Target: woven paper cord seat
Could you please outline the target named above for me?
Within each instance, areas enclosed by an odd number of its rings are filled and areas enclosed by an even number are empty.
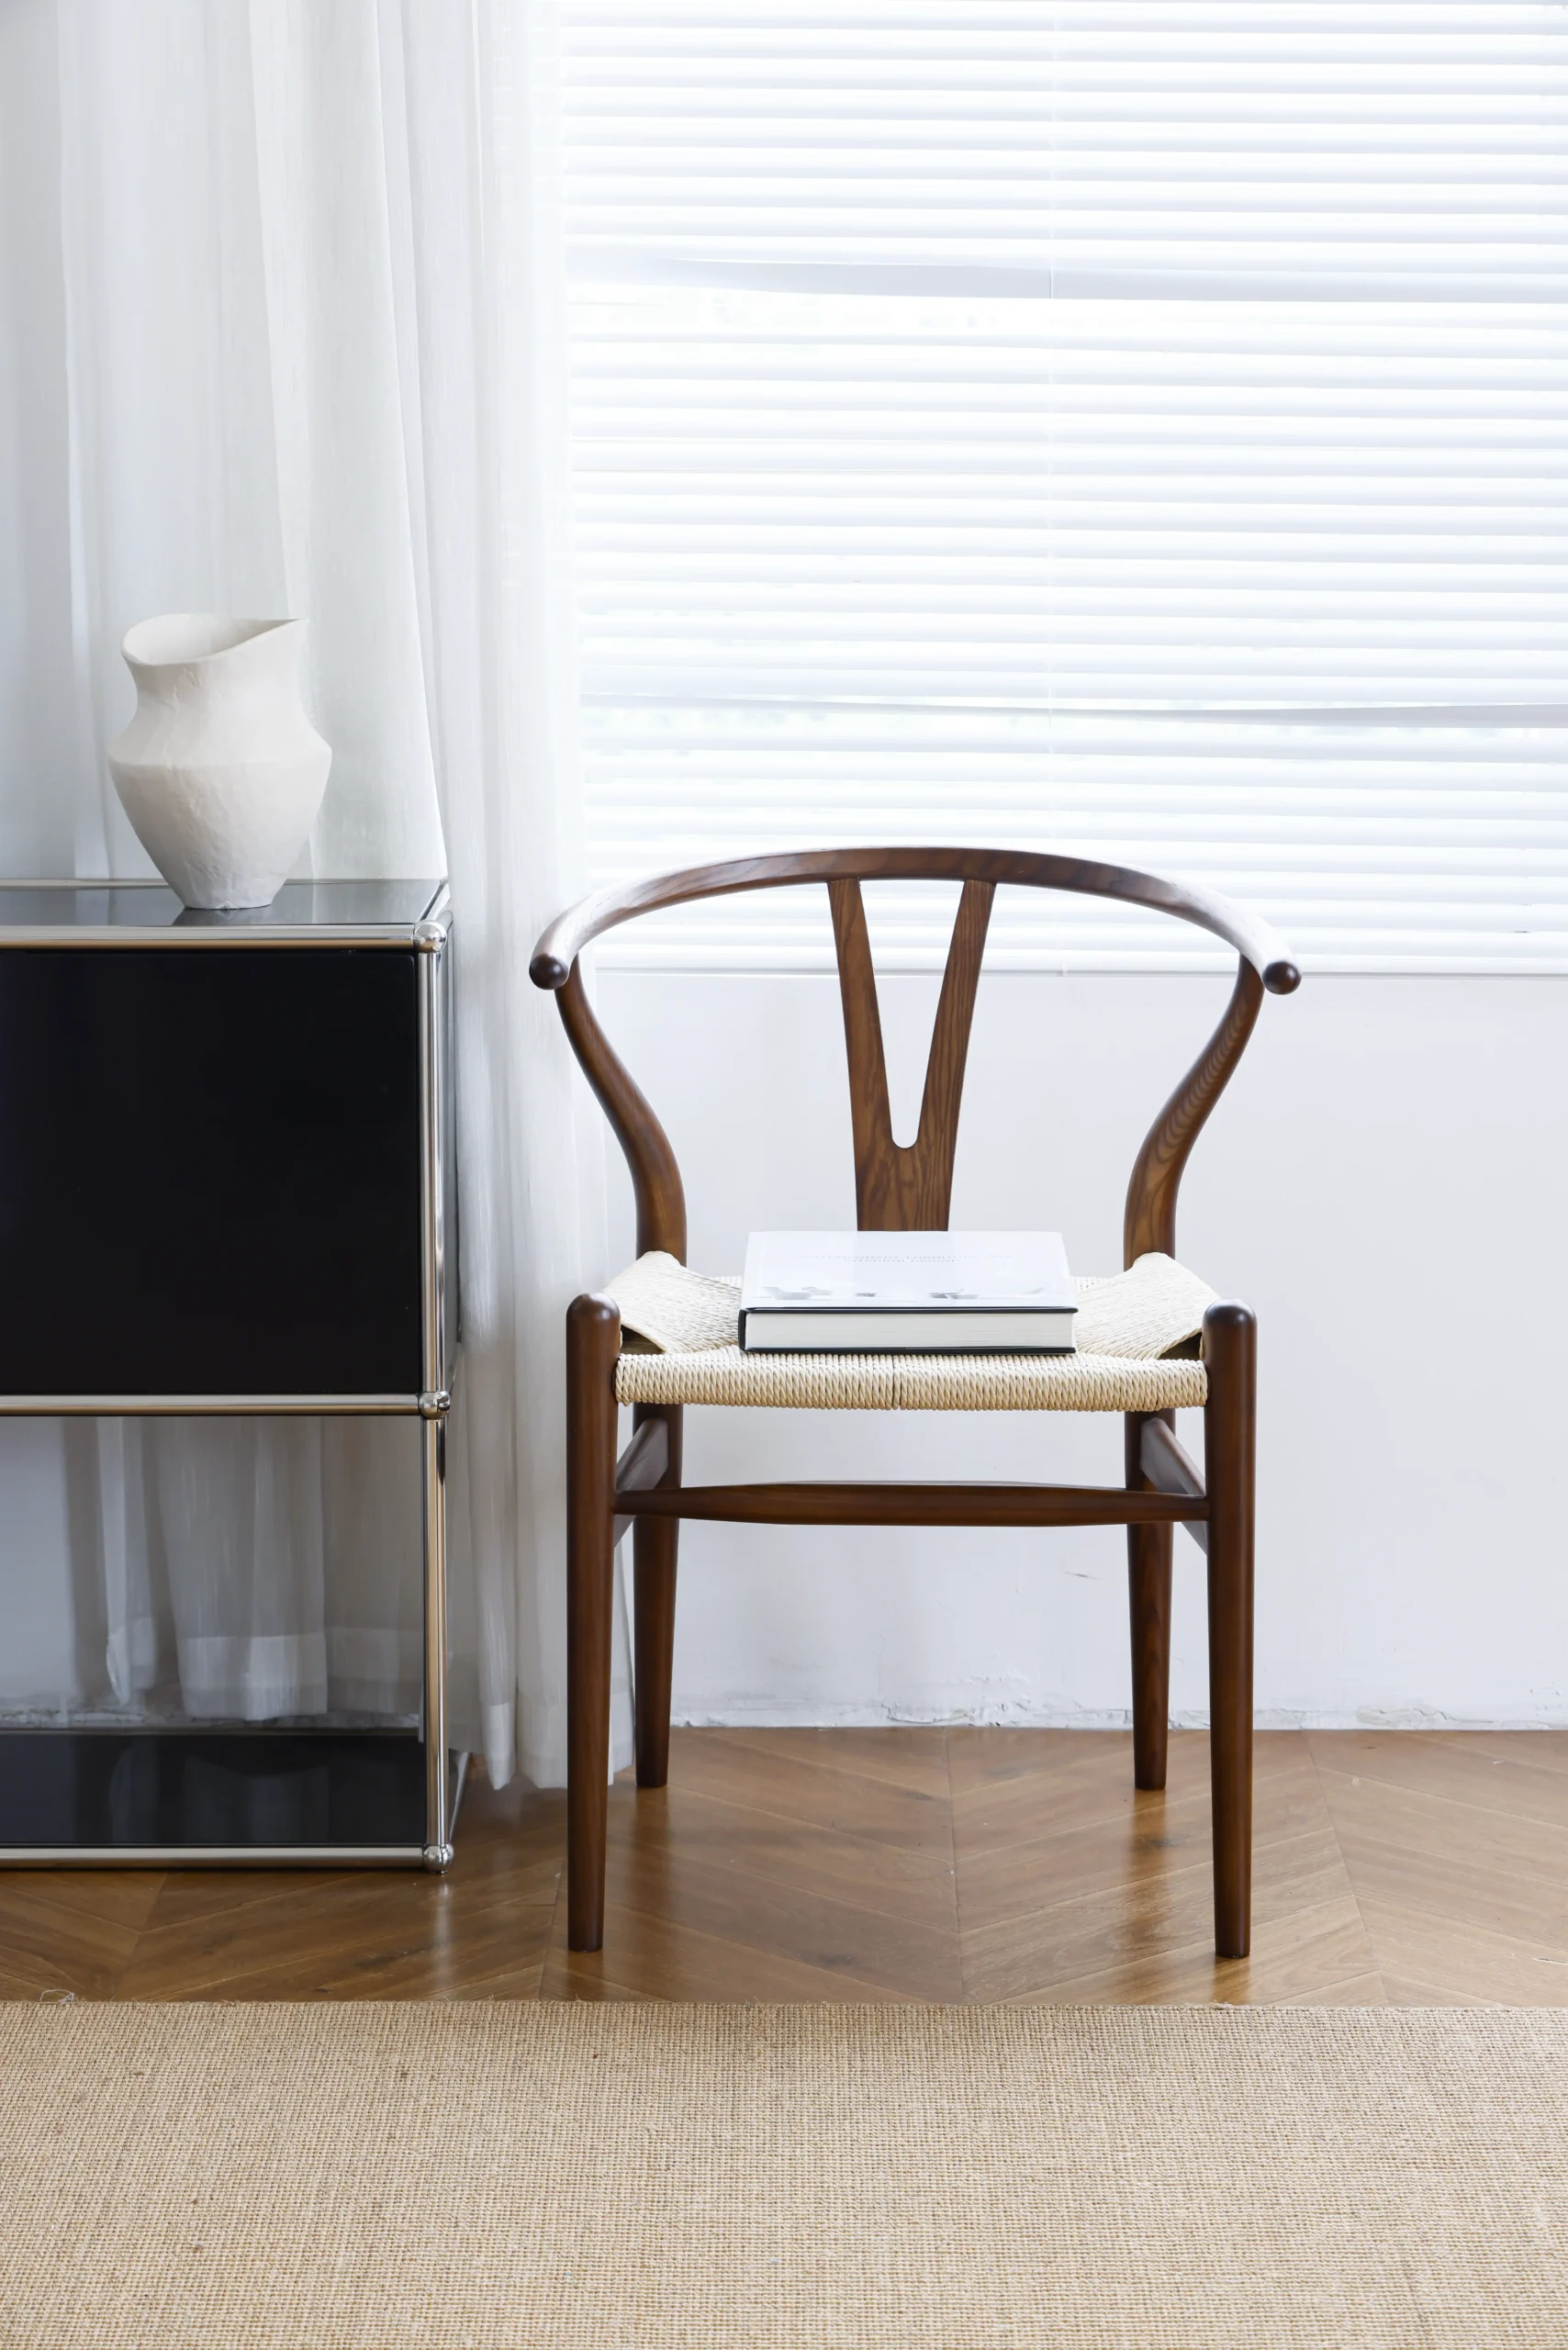
[[[1194,1339],[1215,1292],[1168,1256],[1150,1253],[1122,1275],[1077,1282],[1079,1351],[1070,1355],[861,1355],[744,1353],[735,1340],[740,1281],[697,1274],[663,1252],[650,1252],[607,1285],[633,1337],[616,1362],[616,1394],[620,1403],[877,1410],[1039,1410],[1146,1413],[1203,1405],[1208,1393],[1204,1365],[1190,1356],[1171,1359],[1169,1350]]]

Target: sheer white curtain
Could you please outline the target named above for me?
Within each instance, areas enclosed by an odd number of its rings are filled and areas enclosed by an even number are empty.
[[[525,977],[532,935],[579,884],[576,707],[548,11],[515,0],[6,0],[0,34],[0,866],[15,872],[128,874],[148,869],[108,785],[103,754],[130,701],[118,643],[131,620],[170,608],[305,614],[310,624],[308,699],[335,755],[326,805],[300,869],[326,875],[451,873],[457,931],[463,1358],[452,1443],[455,1720],[500,1781],[519,1763],[543,1784],[564,1772],[560,1317],[573,1289],[604,1273],[601,1139],[552,1014]],[[36,1433],[60,1461],[73,1595],[74,1681],[61,1701],[85,1710],[176,1702],[202,1716],[409,1710],[418,1690],[417,1460],[398,1427],[117,1426]]]

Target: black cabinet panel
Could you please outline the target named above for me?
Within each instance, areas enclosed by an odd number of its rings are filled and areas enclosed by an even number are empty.
[[[426,1833],[424,1749],[416,1736],[380,1733],[88,1732],[23,1730],[0,1733],[0,1848],[37,1852],[87,1849],[134,1853],[138,1848],[274,1849],[294,1845],[421,1847]]]
[[[0,950],[0,1393],[417,1393],[421,1384],[420,1122],[417,957],[412,947],[223,947],[219,952],[129,946]]]

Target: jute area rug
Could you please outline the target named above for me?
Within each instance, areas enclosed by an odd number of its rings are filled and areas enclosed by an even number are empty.
[[[0,2008],[0,2339],[8,2344],[179,2345],[540,2345],[616,2350],[778,2345],[778,2350],[1167,2346],[1568,2344],[1568,2015],[1560,2011],[380,2005]]]

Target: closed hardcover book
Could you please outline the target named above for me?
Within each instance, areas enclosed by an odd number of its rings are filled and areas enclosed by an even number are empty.
[[[1073,1352],[1076,1295],[1060,1235],[1047,1232],[755,1232],[748,1240],[739,1319],[740,1345],[749,1352]]]

